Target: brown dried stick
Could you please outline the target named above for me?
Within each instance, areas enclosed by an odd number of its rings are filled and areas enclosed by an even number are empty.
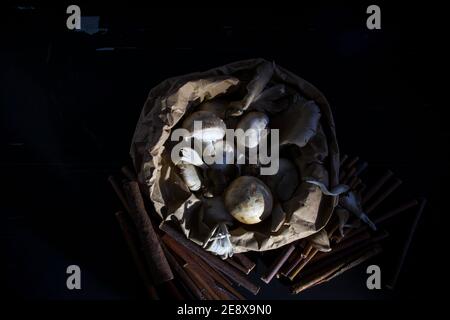
[[[146,288],[147,292],[149,296],[152,300],[160,300],[156,290],[152,284],[148,274],[147,274],[145,265],[141,258],[138,247],[138,245],[132,234],[131,228],[128,222],[124,213],[120,211],[115,214],[115,215],[127,245],[137,269],[138,272]]]
[[[292,281],[299,273],[314,257],[319,251],[318,249],[314,248],[309,252],[309,253],[305,259],[288,275],[288,278]]]
[[[347,258],[343,261],[339,261],[332,265],[327,267],[323,270],[293,285],[291,288],[292,293],[297,294],[305,290],[314,286],[332,279],[336,274],[340,274],[351,269],[373,257],[381,252],[381,248],[377,246],[373,248],[362,252]]]
[[[265,275],[264,275],[260,278],[266,283],[270,283],[270,282],[280,269],[287,260],[294,250],[295,249],[295,245],[294,244],[290,244],[274,262]]]
[[[186,250],[181,245],[168,235],[164,235],[161,240],[177,255],[188,264],[192,265],[196,265],[202,270],[198,273],[210,277],[220,285],[224,289],[223,291],[227,290],[234,296],[238,299],[244,299],[231,285],[228,280],[223,277],[207,264],[203,262],[203,260],[192,254]],[[215,284],[212,284],[211,287],[214,287],[218,295],[222,295],[223,292],[219,290]]]
[[[238,270],[248,275],[249,274],[251,270],[250,270],[242,265],[231,258],[227,258],[225,261],[232,266]]]
[[[373,219],[374,224],[378,225],[384,222],[413,207],[417,205],[418,205],[418,201],[414,199],[401,204],[395,208],[378,217]],[[357,235],[362,232],[369,230],[369,226],[365,225],[359,228],[351,230],[343,239],[347,239]]]
[[[168,249],[162,244],[163,249],[166,257],[169,263],[174,271],[178,276],[181,280],[197,299],[202,300],[206,299],[205,298],[205,297],[199,288],[180,265],[176,259]]]
[[[248,258],[245,254],[241,253],[236,253],[238,254],[234,254],[232,258],[237,261],[248,270],[248,273],[252,271],[255,268],[256,264]]]
[[[173,275],[169,265],[161,247],[158,237],[154,229],[151,221],[145,208],[144,201],[140,192],[139,187],[137,182],[133,181],[125,184],[125,190],[129,204],[130,210],[130,214],[136,227],[142,245],[143,251],[149,267],[152,278],[156,285],[174,279]]]
[[[294,258],[292,262],[289,267],[281,273],[283,276],[288,277],[293,271],[309,254],[313,248],[310,244],[307,244],[307,245],[300,254],[297,254]]]
[[[239,284],[251,292],[256,295],[259,291],[260,287],[254,284],[242,273],[238,271],[225,262],[221,260],[217,257],[207,252],[202,248],[188,239],[173,227],[167,223],[161,224],[161,229],[180,244],[187,249],[198,256],[202,259],[208,264],[212,267],[215,268],[232,279],[234,282]]]

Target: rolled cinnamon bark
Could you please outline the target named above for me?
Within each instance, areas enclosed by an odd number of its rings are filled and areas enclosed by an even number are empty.
[[[274,262],[270,268],[268,270],[266,274],[261,277],[261,280],[268,284],[273,278],[284,264],[295,249],[295,245],[294,244],[290,244]]]
[[[154,229],[151,221],[145,208],[144,201],[140,192],[139,187],[137,182],[133,181],[125,184],[125,188],[130,210],[130,214],[136,227],[143,251],[145,257],[149,268],[150,274],[155,284],[159,284],[173,279],[174,277],[167,260],[164,254],[157,235]]]
[[[243,273],[236,270],[230,265],[217,257],[212,255],[196,244],[187,238],[173,227],[167,223],[161,224],[161,229],[165,232],[172,238],[185,248],[199,257],[208,264],[212,267],[218,270],[229,277],[235,282],[239,284],[251,292],[255,295],[259,292],[260,287],[251,282]]]
[[[138,246],[136,243],[136,239],[132,235],[129,224],[126,218],[125,213],[119,211],[115,215],[121,229],[124,237],[140,276],[145,286],[150,299],[155,300],[159,300],[159,297],[155,288],[152,284],[148,274],[147,274],[145,266],[139,253]]]

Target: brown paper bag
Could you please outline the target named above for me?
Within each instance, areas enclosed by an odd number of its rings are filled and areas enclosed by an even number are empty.
[[[330,190],[338,184],[339,154],[334,122],[327,100],[314,86],[290,72],[263,59],[256,59],[236,62],[204,72],[195,73],[166,80],[151,90],[138,121],[132,142],[130,153],[141,183],[148,187],[148,195],[153,203],[156,211],[163,221],[176,221],[188,238],[207,249],[217,226],[211,225],[205,218],[205,200],[187,188],[170,158],[170,133],[175,127],[202,102],[219,97],[223,99],[233,99],[238,114],[251,110],[262,110],[270,116],[270,127],[280,129],[280,148],[287,148],[290,159],[296,164],[299,174],[300,184],[290,199],[275,204],[271,217],[260,223],[253,225],[247,225],[236,223],[229,227],[228,238],[233,248],[233,252],[258,251],[275,249],[296,240],[316,234],[328,223],[336,203],[336,196],[323,190]],[[278,100],[268,101],[255,101],[255,94],[277,95],[277,91],[282,92]],[[266,84],[271,90],[263,91]]]

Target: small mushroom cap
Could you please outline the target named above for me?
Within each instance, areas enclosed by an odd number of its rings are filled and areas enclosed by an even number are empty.
[[[242,118],[238,124],[236,129],[242,129],[245,134],[245,138],[243,141],[245,146],[249,148],[253,148],[257,146],[261,140],[265,135],[262,130],[268,128],[269,119],[267,115],[263,113],[259,112],[249,112]],[[238,139],[238,143],[242,144],[242,140]]]
[[[255,224],[260,222],[267,218],[271,214],[273,203],[272,195],[269,188],[258,178],[250,176],[241,176],[232,182],[225,192],[225,207],[232,216],[239,221],[245,224]]]
[[[196,111],[189,115],[183,122],[182,127],[188,130],[195,139],[197,139],[208,142],[211,142],[223,139],[225,135],[226,131],[226,126],[223,120],[221,119],[212,112],[208,111]],[[195,122],[200,122],[202,128],[197,128],[195,125]]]

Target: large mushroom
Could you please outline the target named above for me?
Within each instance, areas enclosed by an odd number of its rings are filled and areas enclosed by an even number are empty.
[[[269,216],[272,210],[273,204],[273,199],[269,188],[258,178],[251,176],[241,176],[233,181],[225,191],[225,207],[232,216],[239,221],[245,224],[255,224],[261,222]]]

